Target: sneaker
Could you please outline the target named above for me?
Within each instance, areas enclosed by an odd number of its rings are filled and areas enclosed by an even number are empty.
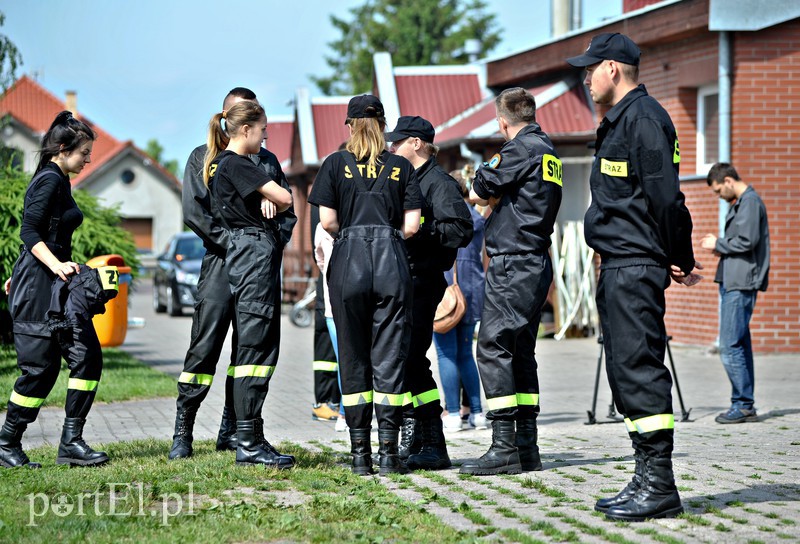
[[[320,420],[333,421],[337,420],[339,415],[337,411],[334,411],[326,402],[321,404],[316,404],[312,406],[312,419],[316,420]]]
[[[479,429],[488,428],[489,424],[483,413],[479,412],[480,413],[470,414],[469,417],[469,423],[470,427]]]
[[[337,417],[336,419],[335,428],[335,432],[344,432],[348,431],[349,428],[344,417]]]
[[[443,419],[443,427],[444,431],[451,432],[458,432],[462,430],[462,421],[460,415],[457,413],[448,413]]]
[[[716,422],[722,424],[731,424],[749,422],[755,422],[759,420],[755,409],[749,410],[747,409],[731,408],[726,412],[718,415],[715,419]]]

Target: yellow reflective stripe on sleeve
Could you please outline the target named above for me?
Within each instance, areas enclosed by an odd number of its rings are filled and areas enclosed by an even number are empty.
[[[356,406],[358,405],[372,403],[373,399],[373,390],[363,392],[343,395],[342,394],[341,401],[344,406]]]
[[[77,379],[79,378],[70,378],[68,381],[68,389],[86,391],[95,391],[100,381]]]
[[[674,414],[656,414],[658,415],[649,416],[635,420],[631,420],[636,429],[640,433],[645,433],[674,428]]]
[[[327,361],[320,360],[316,361],[313,361],[312,365],[313,371],[320,371],[333,372],[337,371],[338,365],[336,361]]]
[[[19,394],[13,390],[10,397],[10,401],[20,406],[31,408],[39,408],[43,403],[45,399],[41,398],[29,397]]]
[[[374,395],[374,403],[377,405],[400,406],[404,406],[410,394],[408,393],[397,394],[381,393],[376,391]]]
[[[525,393],[517,393],[516,396],[518,405],[530,405],[535,406],[539,404],[539,394]]]
[[[197,374],[185,372],[182,372],[179,377],[178,380],[179,383],[183,383],[197,385],[211,386],[213,379],[213,375],[203,374]]]
[[[412,397],[413,404],[415,408],[435,401],[440,400],[440,396],[438,388],[436,388]]]
[[[234,372],[233,377],[236,378],[252,377],[269,378],[274,372],[276,366],[260,365],[243,365],[234,367]]]
[[[628,432],[631,433],[637,432],[637,430],[635,426],[632,421],[628,418],[624,418],[624,423]]]
[[[517,395],[509,395],[509,396],[493,398],[487,398],[487,405],[489,410],[496,410],[506,408],[516,407],[518,404],[517,399]]]
[[[226,372],[227,376],[229,376],[233,377],[234,375],[234,369],[235,367],[231,365],[229,365]]]
[[[99,277],[104,290],[119,290],[119,274],[117,266],[102,266],[97,268]]]
[[[548,154],[544,154],[542,164],[543,179],[546,181],[552,182],[562,187],[562,180],[563,172],[562,161],[553,155]]]
[[[677,138],[676,139],[674,144],[673,163],[675,164],[680,163],[681,157],[680,159],[680,155],[679,142]]]

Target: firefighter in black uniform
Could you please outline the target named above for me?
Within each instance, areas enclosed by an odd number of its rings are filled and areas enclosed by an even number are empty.
[[[195,148],[188,159],[184,175],[182,196],[184,223],[203,240],[206,252],[201,265],[197,301],[192,319],[191,337],[182,372],[178,379],[177,411],[173,444],[169,453],[169,459],[190,457],[192,453],[193,429],[197,410],[209,391],[226,336],[233,319],[233,296],[227,287],[228,279],[224,269],[225,257],[230,237],[228,231],[212,216],[210,195],[203,180],[202,167],[207,148],[205,144]],[[233,402],[233,377],[231,370],[237,346],[235,321],[231,350],[231,362],[225,384],[225,403],[216,444],[217,450],[236,450],[236,418]],[[249,156],[254,163],[265,170],[272,180],[280,180],[281,186],[288,190],[288,185],[277,158],[268,150],[261,148],[258,153]],[[280,227],[281,248],[289,242],[296,218],[290,208],[278,215],[277,221]],[[256,96],[251,90],[237,86],[229,92],[222,105],[225,111],[241,100],[255,100]]]
[[[702,267],[695,262],[691,242],[692,222],[679,186],[680,152],[675,128],[666,110],[637,83],[640,52],[633,40],[619,33],[606,33],[594,37],[585,53],[567,60],[571,65],[586,68],[585,82],[595,103],[610,106],[597,131],[594,162],[590,179],[592,202],[586,214],[584,233],[587,242],[602,258],[596,296],[603,336],[608,377],[618,412],[622,413],[635,450],[636,469],[632,481],[616,496],[598,501],[595,508],[613,519],[631,521],[675,516],[683,511],[673,475],[672,460],[674,419],[671,395],[672,379],[664,362],[666,344],[664,291],[672,279],[691,286],[702,278],[691,270]]]
[[[269,383],[278,360],[280,333],[280,300],[279,273],[281,245],[279,229],[274,219],[277,214],[288,209],[292,203],[291,193],[250,160],[246,155],[258,153],[266,133],[267,120],[263,108],[254,101],[244,100],[235,104],[228,110],[214,115],[210,121],[208,145],[203,171],[211,195],[214,218],[229,232],[230,238],[225,260],[225,269],[233,295],[238,344],[232,368],[234,404],[237,421],[237,442],[236,463],[243,465],[264,465],[284,469],[294,466],[294,457],[280,454],[264,437],[261,414]]]
[[[19,466],[40,467],[39,463],[31,463],[21,447],[21,438],[28,425],[36,419],[42,404],[54,385],[64,356],[70,369],[65,408],[66,416],[56,463],[89,466],[104,464],[109,458],[105,452],[95,451],[81,438],[84,424],[95,397],[102,370],[102,354],[97,336],[90,318],[81,318],[75,321],[70,334],[54,333],[48,325],[47,315],[51,304],[51,288],[56,278],[63,280],[80,272],[79,264],[72,262],[72,235],[82,222],[83,215],[72,197],[69,173],[80,173],[90,160],[95,134],[86,124],[65,111],[58,114],[42,140],[41,156],[36,172],[26,192],[20,234],[23,244],[10,281],[6,283],[19,367],[22,373],[15,383],[8,405],[6,420],[0,432],[0,466],[9,468]]]
[[[320,221],[325,229],[336,237],[328,269],[329,293],[338,340],[343,402],[347,424],[350,430],[353,473],[372,474],[370,437],[373,403],[378,421],[380,474],[406,472],[407,468],[398,455],[398,438],[403,409],[408,397],[405,387],[405,367],[411,329],[412,284],[403,238],[412,235],[419,229],[421,198],[413,167],[406,159],[389,154],[385,149],[384,131],[385,123],[383,106],[376,97],[369,95],[355,96],[349,103],[346,122],[352,132],[344,150],[331,154],[322,164],[308,201],[320,207]]]
[[[413,319],[411,339],[406,367],[406,385],[411,394],[412,401],[404,415],[401,440],[401,457],[407,458],[408,469],[443,469],[451,466],[444,437],[441,417],[442,409],[438,387],[431,371],[431,363],[426,354],[432,342],[433,324],[436,307],[441,300],[447,285],[443,272],[452,268],[458,248],[467,246],[472,238],[473,226],[468,206],[464,201],[457,182],[439,166],[436,160],[438,149],[434,144],[435,130],[430,122],[418,116],[401,116],[394,131],[386,134],[386,140],[391,142],[390,151],[409,160],[414,167],[423,198],[420,231],[406,242],[413,283]]]
[[[541,470],[536,422],[539,411],[539,387],[535,349],[541,314],[553,276],[548,250],[562,195],[562,165],[549,138],[535,121],[535,100],[530,93],[518,87],[502,91],[495,101],[499,129],[506,141],[498,153],[476,171],[469,200],[493,208],[486,222],[486,249],[491,261],[486,274],[485,297],[477,348],[478,365],[488,405],[487,415],[493,430],[491,447],[481,458],[463,464],[460,472],[472,474],[518,473],[522,470]]]

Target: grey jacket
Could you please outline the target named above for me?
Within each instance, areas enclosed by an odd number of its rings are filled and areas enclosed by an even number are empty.
[[[770,247],[768,223],[766,209],[761,199],[752,187],[748,187],[742,195],[730,209],[726,217],[724,238],[718,238],[715,248],[722,258],[714,281],[722,284],[726,291],[741,290],[755,290],[766,291],[768,286],[768,278],[770,263]]]

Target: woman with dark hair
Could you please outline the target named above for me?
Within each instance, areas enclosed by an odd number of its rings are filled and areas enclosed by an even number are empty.
[[[411,327],[412,282],[403,238],[413,235],[419,228],[422,199],[412,163],[386,151],[384,110],[380,101],[372,95],[355,96],[349,103],[346,122],[351,132],[345,149],[332,154],[323,161],[308,201],[319,206],[321,223],[328,232],[336,236],[327,273],[331,306],[337,333],[343,404],[350,433],[354,473],[363,475],[372,474],[370,434],[374,402],[379,429],[380,474],[402,473],[408,470],[398,455],[398,438],[404,405],[411,401],[405,388],[404,377]]]
[[[39,464],[30,462],[21,445],[21,438],[28,425],[36,419],[42,404],[54,385],[60,369],[62,356],[67,360],[70,371],[65,407],[66,417],[56,463],[61,464],[98,466],[110,460],[106,453],[93,450],[83,440],[82,433],[86,417],[92,405],[102,370],[102,354],[97,336],[90,320],[81,320],[73,325],[69,341],[65,342],[63,336],[51,330],[47,317],[51,302],[51,289],[56,278],[67,281],[69,277],[80,272],[80,266],[72,261],[72,235],[82,222],[83,216],[71,194],[70,174],[79,174],[90,160],[95,134],[86,124],[65,111],[58,114],[42,140],[39,164],[26,192],[20,234],[23,243],[10,280],[6,283],[19,367],[22,373],[15,383],[8,405],[5,423],[0,431],[0,465],[9,468],[19,466],[39,468]]]
[[[264,169],[255,165],[247,155],[258,153],[266,136],[267,118],[263,109],[256,101],[242,100],[228,110],[214,115],[210,121],[203,175],[212,197],[212,210],[216,220],[231,233],[225,265],[233,296],[238,343],[232,368],[234,381],[233,390],[238,439],[236,463],[240,465],[262,465],[283,469],[294,467],[294,457],[280,454],[264,437],[261,413],[271,377],[278,360],[280,333],[280,290],[279,286],[280,236],[276,215],[288,209],[292,203],[291,193],[280,185],[280,180],[272,180]]]

